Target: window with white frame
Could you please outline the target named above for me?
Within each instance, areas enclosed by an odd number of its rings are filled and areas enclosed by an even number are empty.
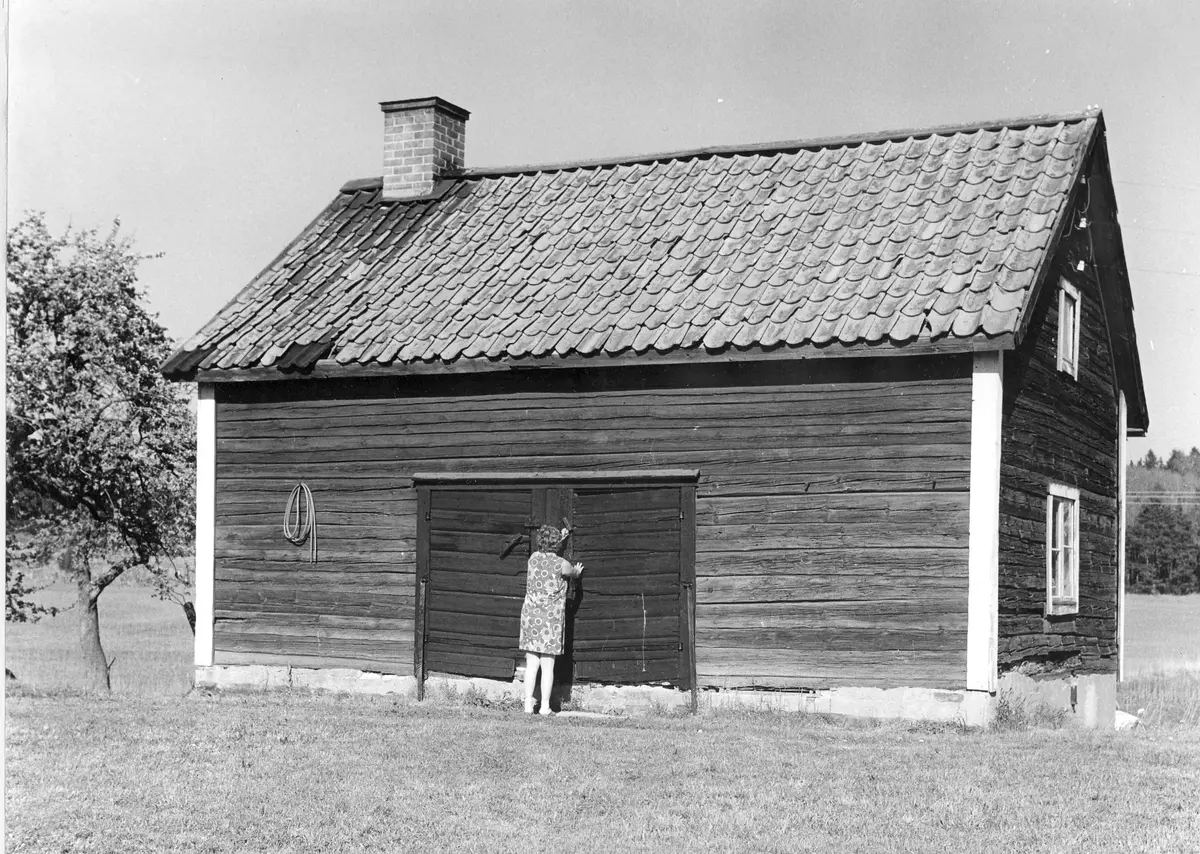
[[[1046,614],[1063,614],[1076,613],[1078,609],[1079,549],[1079,489],[1051,483],[1047,502],[1046,583],[1047,595]]]
[[[1079,358],[1079,346],[1081,303],[1079,290],[1063,278],[1059,292],[1059,312],[1057,358],[1057,369],[1077,378]]]

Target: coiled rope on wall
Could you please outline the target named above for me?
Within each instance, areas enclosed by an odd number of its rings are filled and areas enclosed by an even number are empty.
[[[305,483],[301,482],[292,490],[286,505],[283,522],[283,536],[295,545],[301,545],[307,539],[310,545],[310,563],[316,563],[317,550],[316,511],[311,491]]]

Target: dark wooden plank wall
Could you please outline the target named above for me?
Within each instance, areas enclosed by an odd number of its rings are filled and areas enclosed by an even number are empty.
[[[537,471],[696,468],[695,666],[700,686],[914,685],[960,687],[965,677],[971,360],[961,356],[628,368],[349,382],[304,382],[224,385],[218,390],[216,660],[320,661],[399,673],[411,672],[416,500],[410,476],[416,472]],[[320,557],[316,565],[279,535],[284,501],[299,478],[313,488],[320,522]],[[345,623],[311,628],[313,618]]]
[[[1117,496],[1117,401],[1105,322],[1086,232],[1077,230],[1068,237],[1032,316],[1027,337],[1018,351],[1006,354],[1002,435],[999,621],[999,665],[1002,672],[1018,668],[1040,671],[1113,672],[1116,666]],[[1046,502],[1050,482],[1062,483],[1080,489],[1079,613],[1074,615],[1045,616]],[[1082,306],[1078,379],[1057,371],[1058,283],[1063,276],[1080,290]],[[1086,271],[1075,270],[1078,260],[1086,260]]]

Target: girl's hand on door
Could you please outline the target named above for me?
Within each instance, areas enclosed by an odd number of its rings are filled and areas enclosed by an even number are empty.
[[[582,574],[584,568],[581,562],[574,564],[575,576],[578,577]]]

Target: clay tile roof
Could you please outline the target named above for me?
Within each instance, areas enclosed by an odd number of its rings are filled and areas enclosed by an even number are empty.
[[[163,366],[169,376],[210,369],[302,369],[319,357],[341,366],[402,364],[698,350],[718,353],[750,347],[822,348],[833,344],[891,349],[917,341],[959,349],[1016,333],[1101,120],[1097,110],[1079,114],[859,137],[668,153],[626,159],[465,171],[446,181],[426,201],[384,202],[377,178],[349,182],[311,225]]]

